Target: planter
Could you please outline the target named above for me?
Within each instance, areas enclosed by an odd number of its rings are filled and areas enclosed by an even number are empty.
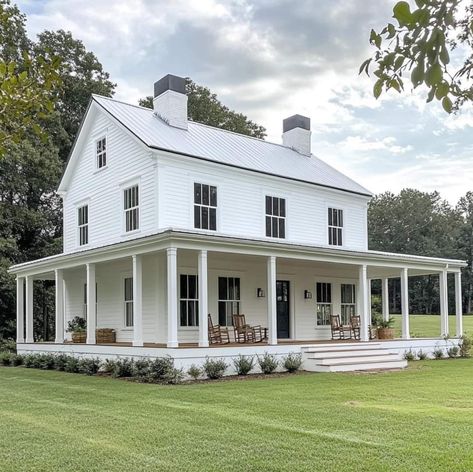
[[[96,343],[115,343],[116,341],[116,333],[114,329],[106,328],[98,328],[100,329],[96,329]]]
[[[75,343],[86,343],[86,336],[87,336],[85,331],[81,332],[72,332],[72,342]]]
[[[394,339],[395,332],[394,328],[378,328],[377,331],[378,339]]]

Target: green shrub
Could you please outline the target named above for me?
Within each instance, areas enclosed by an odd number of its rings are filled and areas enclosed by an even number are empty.
[[[458,346],[452,346],[447,350],[447,354],[449,358],[454,358],[458,357],[458,356],[460,349]]]
[[[196,381],[197,380],[200,378],[203,372],[202,369],[197,366],[193,364],[192,364],[188,370],[187,373],[192,379]]]
[[[110,359],[105,359],[104,363],[102,365],[102,371],[105,373],[112,374],[115,369],[116,364],[116,360]]]
[[[78,365],[78,369],[79,373],[80,373],[91,376],[96,375],[100,368],[101,364],[101,362],[99,358],[81,358],[79,361]]]
[[[418,351],[417,356],[419,360],[423,360],[427,359],[427,355],[426,351],[425,353],[422,349]]]
[[[76,357],[72,356],[68,356],[64,367],[64,371],[70,373],[78,373],[79,369],[79,359]]]
[[[10,366],[12,361],[12,357],[13,355],[11,352],[7,351],[3,352],[0,352],[0,364],[4,366]]]
[[[284,357],[282,362],[283,368],[289,372],[289,373],[293,373],[299,370],[302,364],[302,354],[298,353],[290,353],[285,357]]]
[[[27,368],[33,368],[35,367],[36,357],[34,354],[26,354],[24,357],[24,366]]]
[[[145,359],[139,359],[134,362],[133,367],[133,377],[135,377],[140,380],[143,381],[149,380],[150,368],[150,364],[149,360]]]
[[[414,361],[415,359],[415,354],[410,348],[407,352],[406,350],[404,354],[404,359],[408,361]]]
[[[55,368],[55,357],[57,357],[53,354],[44,353],[46,354],[40,354],[38,357],[39,367],[44,370],[51,370]]]
[[[233,360],[233,364],[236,371],[238,375],[246,375],[251,371],[254,366],[254,356],[244,356],[240,354],[238,358],[234,358]]]
[[[436,348],[433,352],[434,359],[442,359],[444,357],[444,353],[443,349],[439,348]]]
[[[275,371],[279,364],[279,363],[275,356],[272,355],[268,353],[266,353],[262,356],[257,356],[259,366],[263,374],[271,374]]]
[[[6,339],[0,338],[0,352],[6,351],[12,353],[16,353],[17,345],[16,346],[16,341],[13,339]]]
[[[11,362],[13,366],[20,366],[23,364],[24,360],[24,359],[23,355],[19,354],[14,354],[13,353]]]
[[[174,361],[171,357],[167,356],[162,358],[157,358],[150,362],[149,369],[149,381],[151,382],[167,384],[175,384],[179,383],[183,380],[184,376],[182,369],[176,369],[174,366]]]
[[[209,379],[218,379],[222,378],[228,366],[223,359],[211,359],[207,357],[205,362],[203,365],[203,369],[205,373]]]
[[[113,371],[111,373],[112,377],[118,378],[125,377],[133,377],[133,360],[126,358],[121,359],[116,359],[115,364]]]
[[[66,364],[69,357],[68,355],[62,353],[55,356],[54,368],[59,371],[64,371],[65,369]]]
[[[75,316],[73,319],[68,322],[67,332],[82,332],[86,331],[87,327],[86,319],[80,316]]]
[[[467,358],[469,358],[471,354],[471,351],[473,343],[473,339],[467,335],[463,335],[460,339],[459,346],[459,351],[460,357]]]

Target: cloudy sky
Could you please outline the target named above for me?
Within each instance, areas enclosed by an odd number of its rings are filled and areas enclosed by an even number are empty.
[[[355,179],[374,192],[397,191],[406,186],[428,191],[438,190],[453,203],[468,190],[473,190],[473,112],[467,109],[458,116],[447,116],[436,103],[427,105],[421,96],[408,94],[401,96],[394,93],[377,101],[371,95],[372,80],[358,74],[359,64],[371,54],[368,39],[371,27],[379,30],[390,19],[394,0],[139,0],[19,0],[18,5],[28,18],[27,26],[31,38],[44,29],[68,29],[95,53],[118,86],[115,98],[133,103],[152,92],[153,82],[168,73],[190,77],[200,84],[210,87],[226,105],[244,113],[267,128],[269,141],[281,142],[282,119],[297,112],[312,118],[312,148],[314,153]]]

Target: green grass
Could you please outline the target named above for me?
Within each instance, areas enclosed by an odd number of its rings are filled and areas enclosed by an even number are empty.
[[[453,360],[414,362],[406,371],[372,374],[307,374],[242,381],[228,381],[177,386],[157,386],[103,378],[21,368],[0,368],[0,467],[2,472],[17,471],[228,471],[333,471],[473,471],[473,451],[471,447],[471,432],[473,421],[473,360]]]
[[[440,315],[409,315],[410,323],[410,333],[412,337],[440,337]],[[463,328],[465,333],[473,333],[473,316],[469,315],[470,316],[463,316]],[[396,336],[400,337],[401,333],[401,315],[391,315],[395,320],[395,324],[394,326],[397,331]],[[455,336],[456,329],[455,324],[455,316],[449,316],[449,330],[451,336]]]

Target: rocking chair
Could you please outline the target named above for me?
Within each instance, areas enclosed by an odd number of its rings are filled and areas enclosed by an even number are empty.
[[[351,339],[352,335],[352,327],[349,325],[342,325],[340,319],[340,315],[330,315],[330,324],[331,330],[332,340],[337,339],[342,340],[347,339]]]
[[[209,344],[230,344],[230,338],[227,326],[226,328],[219,325],[213,325],[212,319],[210,314],[208,314],[208,332]]]

